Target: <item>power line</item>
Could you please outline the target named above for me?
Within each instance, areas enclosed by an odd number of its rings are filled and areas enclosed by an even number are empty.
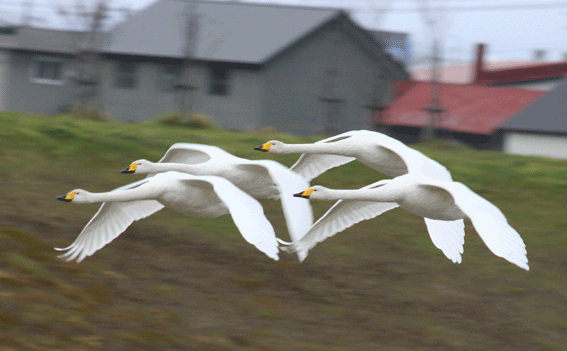
[[[567,2],[558,3],[556,2],[548,2],[546,3],[513,4],[503,5],[492,5],[470,6],[465,6],[459,5],[447,6],[442,9],[445,11],[459,12],[474,11],[487,11],[510,10],[525,10],[542,9],[563,8],[567,8]],[[403,7],[403,8],[388,7],[386,8],[374,8],[374,10],[387,10],[390,12],[420,12],[418,8]],[[0,1],[0,5],[13,6],[22,7],[22,2],[11,0]],[[53,8],[53,5],[48,3],[36,3],[33,8]],[[121,11],[121,8],[109,8],[108,11]],[[74,6],[70,3],[66,3],[61,5]],[[279,2],[273,2],[274,4]],[[326,5],[322,5],[323,8]]]

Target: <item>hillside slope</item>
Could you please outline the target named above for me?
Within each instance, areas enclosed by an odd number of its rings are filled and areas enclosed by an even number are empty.
[[[468,222],[463,264],[453,264],[430,242],[422,219],[398,209],[357,225],[316,246],[301,265],[294,256],[283,253],[278,263],[267,258],[242,239],[228,215],[215,220],[187,218],[166,210],[133,224],[125,233],[81,264],[62,262],[51,247],[68,246],[96,211],[99,205],[73,205],[57,201],[55,197],[78,187],[93,191],[106,191],[141,178],[118,173],[138,157],[157,161],[172,143],[182,141],[217,145],[238,156],[257,159],[269,157],[291,166],[297,155],[273,157],[251,150],[265,140],[278,138],[288,142],[311,142],[318,139],[281,135],[167,127],[152,122],[136,124],[106,123],[62,117],[50,117],[0,113],[0,350],[494,350],[564,350],[567,343],[567,193],[567,162],[478,151],[439,142],[417,148],[445,165],[458,180],[499,206],[526,242],[531,269],[528,273],[491,254]],[[355,162],[325,173],[312,183],[339,188],[358,188],[383,176]],[[277,201],[264,200],[265,211],[280,236],[286,240],[284,221]],[[316,218],[333,204],[321,202],[314,204]]]

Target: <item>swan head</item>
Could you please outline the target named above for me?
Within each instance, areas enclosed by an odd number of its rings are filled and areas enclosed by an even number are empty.
[[[319,185],[315,185],[299,193],[294,194],[293,196],[296,197],[301,197],[301,198],[317,200],[318,199],[323,199],[325,192],[328,189],[324,187]]]
[[[86,202],[86,196],[88,192],[82,189],[76,189],[71,191],[64,195],[56,197],[58,200],[68,202],[82,203]]]
[[[270,154],[279,154],[284,153],[283,147],[284,148],[286,144],[280,141],[276,140],[271,140],[259,146],[254,147],[254,150],[262,151],[267,153]]]
[[[121,171],[121,173],[130,174],[146,174],[151,172],[152,171],[151,166],[153,163],[149,161],[144,159],[140,159],[133,162],[127,167]]]

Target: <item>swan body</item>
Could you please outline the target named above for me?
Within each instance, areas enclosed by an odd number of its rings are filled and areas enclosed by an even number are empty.
[[[249,160],[235,156],[215,146],[186,143],[173,144],[159,162],[155,163],[143,159],[135,161],[127,168],[122,171],[123,173],[146,174],[152,176],[160,172],[174,171],[197,175],[213,175],[225,178],[254,198],[279,198],[281,203],[289,235],[292,241],[299,240],[307,231],[313,223],[313,216],[310,204],[300,199],[294,198],[293,194],[308,187],[310,183],[301,176],[278,162],[270,160]],[[303,251],[298,251],[298,257],[303,258]]]
[[[190,217],[202,217],[209,218],[229,214],[245,239],[273,260],[278,260],[278,243],[273,227],[266,218],[260,203],[224,178],[213,176],[197,176],[176,172],[164,172],[105,193],[93,193],[80,189],[76,189],[57,199],[75,203],[103,203],[98,211],[70,246],[57,250],[68,251],[60,256],[68,261],[76,259],[79,263],[86,257],[91,255],[116,238],[133,222],[149,216],[165,207]]]
[[[339,200],[311,228],[301,240],[291,245],[291,252],[295,249],[309,250],[319,242],[363,220],[373,218],[393,208],[400,207],[419,216],[424,217],[428,231],[433,242],[451,261],[460,263],[464,240],[464,218],[469,218],[480,237],[493,253],[524,269],[529,270],[528,261],[524,242],[520,236],[508,223],[505,217],[497,207],[471,190],[462,183],[450,181],[439,181],[423,176],[408,174],[391,179],[382,180],[357,190],[335,190],[316,185],[295,195],[313,200]]]
[[[371,168],[392,177],[399,176],[408,173],[415,173],[425,175],[434,179],[443,180],[452,180],[450,173],[445,167],[418,151],[407,146],[403,143],[382,133],[365,130],[347,132],[309,144],[287,144],[277,140],[271,140],[254,149],[272,154],[302,153],[299,159],[290,169],[300,174],[306,179],[311,180],[327,170],[347,163],[356,159]]]

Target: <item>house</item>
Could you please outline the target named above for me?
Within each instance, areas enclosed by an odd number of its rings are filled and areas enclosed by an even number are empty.
[[[471,63],[449,61],[443,62],[439,68],[440,81],[446,83],[472,84],[496,86],[504,86],[547,91],[552,89],[559,84],[563,76],[567,74],[567,61],[559,62],[544,62],[537,55],[540,51],[536,50],[536,57],[531,60],[486,61],[485,56],[486,44],[478,44],[473,62]],[[410,69],[411,80],[426,81],[431,80],[431,63]]]
[[[521,110],[545,93],[541,91],[502,87],[491,87],[479,85],[443,83],[439,85],[441,99],[442,111],[433,122],[438,134],[481,149],[502,149],[502,135],[500,131],[500,125],[507,120],[515,113]],[[430,126],[430,120],[431,112],[426,109],[431,100],[431,84],[427,82],[408,81],[396,84],[396,98],[381,117],[378,113],[373,120],[378,127],[387,127],[389,134],[405,142],[413,142],[418,141],[423,130]]]
[[[540,62],[513,67],[508,67],[497,69],[486,69],[484,66],[484,58],[485,44],[479,44],[477,48],[477,56],[472,83],[485,85],[515,87],[548,91],[559,85],[562,80],[563,76],[567,75],[567,61],[555,62]]]
[[[0,32],[0,107],[4,110],[51,114],[60,112],[85,94],[80,93],[85,86],[93,87],[89,103],[115,120],[134,122],[148,120],[179,109],[210,115],[221,128],[239,130],[256,130],[266,127],[297,134],[335,133],[352,129],[370,128],[368,106],[383,106],[391,100],[393,81],[407,79],[408,75],[402,63],[393,58],[372,35],[353,21],[346,11],[339,9],[226,2],[159,0],[105,33],[99,33],[94,46],[86,46],[87,33],[30,28],[19,28],[11,34]],[[84,67],[75,60],[77,53],[86,54],[97,51],[100,63],[95,74],[85,76]]]
[[[76,89],[73,79],[74,73],[74,57],[76,50],[73,45],[85,33],[23,27],[13,27],[11,31],[0,31],[0,110],[7,110],[32,113],[47,114],[54,114],[59,112],[74,101]]]
[[[526,107],[512,115],[513,116],[498,127],[502,130],[503,138],[503,152],[511,154],[541,156],[560,159],[567,159],[567,105],[565,99],[567,95],[567,78],[564,78],[558,86],[545,94]]]
[[[383,48],[370,34],[355,23],[344,10],[336,9],[227,2],[163,0],[155,3],[112,30],[108,44],[104,48],[106,60],[103,91],[104,110],[116,119],[130,121],[153,119],[162,114],[177,109],[179,97],[174,86],[188,57],[192,63],[186,99],[192,110],[211,116],[223,128],[240,130],[272,127],[279,131],[302,134],[334,133],[352,129],[369,128],[367,106],[375,91],[376,80],[380,78],[381,98],[387,103],[391,97],[391,85],[393,81],[407,79],[407,73],[402,65],[385,52]],[[194,38],[195,45],[186,45]]]

